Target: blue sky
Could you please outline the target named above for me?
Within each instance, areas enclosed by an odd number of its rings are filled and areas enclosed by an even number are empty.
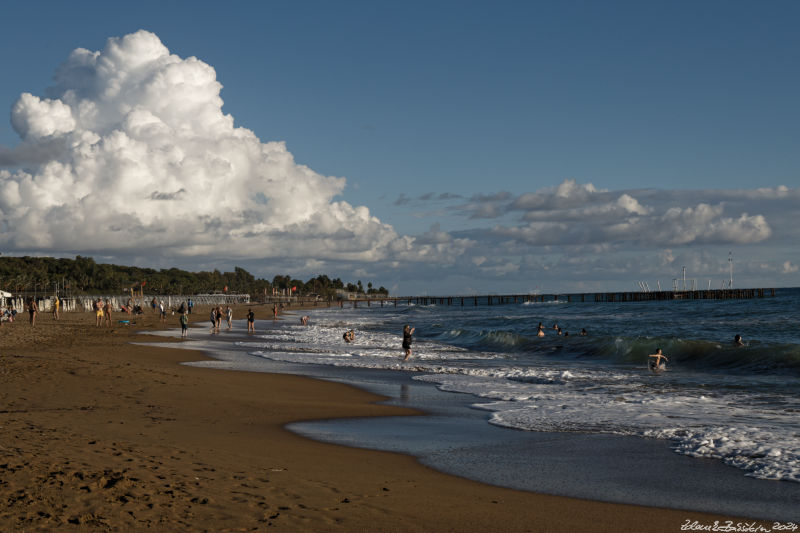
[[[347,179],[324,200],[365,207],[412,249],[429,246],[417,255],[372,230],[353,230],[364,250],[346,256],[298,248],[281,257],[271,253],[268,267],[255,256],[182,252],[176,258],[144,243],[130,251],[41,242],[38,247],[5,238],[7,253],[87,253],[150,264],[229,268],[237,264],[269,277],[287,269],[303,276],[324,272],[345,277],[362,276],[400,292],[437,292],[430,279],[444,292],[613,289],[635,289],[638,279],[665,284],[688,262],[698,278],[718,281],[733,249],[744,285],[798,285],[797,206],[800,177],[800,73],[800,5],[795,2],[407,2],[384,5],[372,2],[139,2],[32,2],[6,4],[0,36],[0,104],[10,111],[23,92],[46,98],[55,72],[76,47],[101,52],[109,40],[144,29],[157,36],[170,53],[183,59],[193,56],[213,68],[222,87],[223,112],[264,142],[284,141],[295,162],[321,175]],[[0,145],[12,151],[22,139],[7,119],[0,122]],[[25,169],[42,181],[32,163],[10,159],[5,180],[20,182],[19,171]],[[665,223],[697,235],[688,239],[657,234]],[[341,236],[340,227],[322,229]]]

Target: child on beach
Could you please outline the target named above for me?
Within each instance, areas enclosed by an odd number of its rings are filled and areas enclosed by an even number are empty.
[[[180,320],[180,322],[182,330],[181,337],[186,338],[184,337],[188,337],[188,317],[187,312],[185,312],[181,315]]]

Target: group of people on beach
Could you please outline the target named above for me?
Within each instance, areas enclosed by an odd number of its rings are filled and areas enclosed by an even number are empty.
[[[16,319],[17,311],[12,303],[5,309],[0,313],[0,324],[5,321],[12,322]]]
[[[224,310],[219,306],[212,308],[210,312],[211,330],[212,333],[219,332],[223,318],[224,318],[227,324],[227,329],[231,330],[233,326],[233,311],[229,304]],[[255,314],[251,308],[249,308],[246,317],[248,329],[248,333],[255,333]],[[187,323],[188,321],[188,310],[182,314],[181,322],[183,325],[183,317],[187,317]]]
[[[111,328],[112,322],[112,307],[110,302],[107,298],[105,301],[99,298],[93,301],[92,308],[96,318],[96,328],[105,325]]]
[[[210,312],[211,328],[211,332],[218,332],[220,328],[223,317],[224,317],[227,323],[227,329],[231,331],[232,327],[233,312],[229,304],[223,312],[222,306],[213,307]],[[186,314],[188,314],[187,310]]]

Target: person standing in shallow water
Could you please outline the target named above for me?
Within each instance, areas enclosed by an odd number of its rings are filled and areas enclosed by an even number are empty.
[[[410,325],[406,324],[403,329],[403,341],[402,346],[405,352],[404,362],[410,358],[412,354],[412,350],[411,348],[413,340],[412,336],[416,328],[412,328]]]
[[[255,320],[255,315],[251,308],[250,310],[249,308],[247,315],[248,331],[248,333],[255,333],[255,326],[254,322]]]
[[[188,315],[186,311],[185,311],[181,314],[180,321],[180,322],[182,330],[181,337],[185,338],[186,337],[188,336]]]

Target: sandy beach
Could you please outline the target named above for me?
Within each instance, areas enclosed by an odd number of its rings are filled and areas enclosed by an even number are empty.
[[[258,531],[273,528],[288,531],[679,531],[686,523],[713,524],[715,520],[745,521],[725,516],[579,500],[499,488],[436,472],[403,455],[343,447],[304,439],[282,428],[288,422],[339,417],[412,414],[406,409],[375,404],[381,397],[344,385],[294,376],[211,370],[178,364],[207,358],[203,353],[137,344],[149,340],[143,333],[178,327],[178,316],[170,316],[165,326],[150,312],[128,325],[119,324],[117,315],[112,328],[96,328],[91,313],[66,313],[59,322],[44,312],[33,329],[24,315],[0,327],[0,531],[132,531]],[[207,312],[199,308],[192,318],[204,322]],[[245,317],[246,306],[235,309],[235,318]],[[257,307],[259,316],[268,316],[267,307]]]

